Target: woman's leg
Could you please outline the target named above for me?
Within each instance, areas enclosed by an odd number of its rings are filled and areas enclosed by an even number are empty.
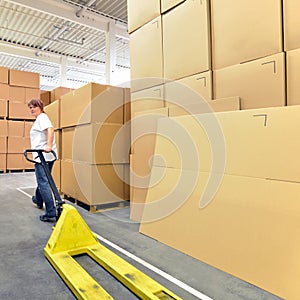
[[[37,190],[38,188],[38,192],[35,194],[41,196],[42,200],[45,204],[46,210],[45,215],[49,217],[55,217],[56,215],[56,208],[55,208],[51,189],[46,175],[43,167],[41,163],[36,163],[35,166],[35,172],[38,185]],[[54,162],[47,162],[50,172],[51,172],[53,165]]]

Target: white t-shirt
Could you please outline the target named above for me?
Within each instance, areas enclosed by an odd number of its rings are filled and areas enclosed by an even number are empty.
[[[42,113],[37,116],[37,117],[31,128],[30,132],[31,148],[34,149],[45,149],[47,145],[47,129],[53,126],[47,114],[43,113]],[[44,155],[46,161],[51,161],[55,160],[54,154],[50,153],[45,153],[44,151],[43,155]],[[57,157],[57,151],[55,139],[55,135],[54,138],[52,146],[52,149],[55,153]],[[37,157],[37,153],[33,153],[34,160],[39,161]]]

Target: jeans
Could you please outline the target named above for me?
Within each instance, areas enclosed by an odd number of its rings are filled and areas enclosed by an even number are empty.
[[[43,206],[43,201],[45,204],[46,210],[45,214],[49,217],[53,217],[56,216],[56,209],[54,205],[54,202],[51,188],[42,164],[40,163],[35,163],[35,172],[37,183],[37,188],[35,194],[36,201],[38,206]],[[51,173],[54,162],[55,161],[49,161],[47,163],[50,173]]]

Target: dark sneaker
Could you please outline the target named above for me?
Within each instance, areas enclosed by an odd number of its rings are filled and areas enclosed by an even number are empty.
[[[32,196],[32,202],[36,205],[38,209],[43,209],[43,205],[38,204],[37,201],[36,197],[34,196]]]
[[[49,216],[45,214],[40,216],[40,220],[44,222],[56,222],[56,216]]]

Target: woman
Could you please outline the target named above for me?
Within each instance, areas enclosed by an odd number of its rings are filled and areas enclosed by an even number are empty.
[[[43,153],[44,156],[50,171],[51,172],[55,159],[54,154],[49,152],[54,151],[56,155],[56,146],[53,126],[48,116],[43,110],[44,106],[43,102],[39,99],[32,99],[28,104],[31,113],[36,119],[30,131],[31,149],[43,149],[45,153]],[[40,220],[46,222],[54,222],[56,219],[56,208],[55,208],[51,189],[46,175],[42,165],[39,162],[39,158],[34,156],[35,164],[35,172],[37,183],[37,188],[35,194],[32,198],[33,203],[36,204],[39,209],[43,209],[43,201],[46,209],[45,214],[40,216]]]

